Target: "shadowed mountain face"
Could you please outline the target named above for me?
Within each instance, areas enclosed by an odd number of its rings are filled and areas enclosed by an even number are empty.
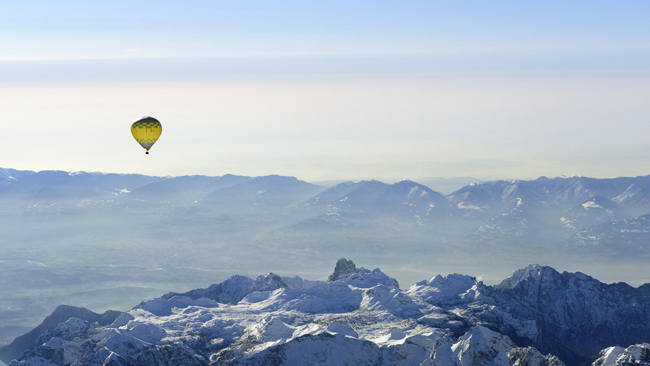
[[[322,276],[330,271],[324,262],[346,256],[372,262],[396,274],[401,284],[409,284],[434,271],[452,272],[460,268],[493,283],[526,263],[541,262],[560,268],[579,268],[606,280],[640,284],[647,280],[648,236],[650,229],[644,222],[650,214],[650,177],[596,179],[583,177],[545,178],[527,181],[496,181],[471,184],[445,196],[411,180],[388,184],[377,181],[345,182],[326,189],[292,177],[193,176],[173,177],[53,171],[34,172],[0,168],[0,344],[10,341],[67,300],[102,312],[108,299],[112,308],[126,311],[143,297],[170,291],[182,293],[224,279],[227,273],[251,274],[273,270]]]
[[[608,285],[582,273],[559,272],[548,266],[530,265],[515,272],[496,286],[488,286],[471,276],[456,274],[420,281],[407,289],[400,289],[396,280],[376,269],[370,271],[342,257],[327,281],[312,281],[270,273],[253,278],[236,275],[220,283],[182,293],[169,293],[159,298],[143,302],[128,312],[99,315],[80,308],[60,307],[36,329],[20,339],[25,349],[13,366],[80,364],[91,366],[108,365],[308,365],[316,364],[335,365],[507,365],[586,366],[598,359],[599,365],[612,365],[623,354],[630,365],[643,365],[650,360],[650,344],[642,344],[650,335],[650,284],[635,288],[623,283]],[[9,361],[9,351],[15,352],[18,340],[9,347],[0,348],[0,358]]]
[[[540,331],[531,344],[542,352],[555,354],[568,364],[575,364],[593,361],[595,355],[607,345],[627,345],[644,342],[650,335],[647,325],[650,320],[650,283],[634,288],[624,283],[605,284],[589,276],[579,273],[558,272],[552,268],[534,265],[517,271],[509,278],[494,287],[496,303],[504,307],[508,307],[511,314],[521,321],[534,321]],[[516,332],[509,335],[516,337]]]
[[[46,317],[40,325],[29,332],[15,339],[12,343],[0,348],[0,359],[8,363],[14,359],[20,358],[23,354],[24,350],[28,349],[39,336],[43,333],[55,329],[60,323],[65,322],[72,317],[85,321],[92,322],[97,322],[102,325],[107,325],[112,323],[122,313],[117,311],[107,311],[102,314],[97,314],[87,309],[64,305],[60,305],[55,309],[53,313]]]

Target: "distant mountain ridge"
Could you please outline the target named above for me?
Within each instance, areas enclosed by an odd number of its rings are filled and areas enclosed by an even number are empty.
[[[553,178],[541,177],[534,180],[503,180],[472,183],[446,196],[415,182],[405,180],[391,185],[374,180],[355,183],[344,182],[328,189],[321,187],[319,195],[329,204],[350,195],[351,204],[374,203],[380,206],[398,197],[405,197],[412,201],[418,199],[411,190],[418,189],[420,194],[436,202],[446,199],[446,207],[452,213],[477,211],[486,215],[507,210],[524,202],[530,201],[553,208],[564,210],[581,205],[594,198],[608,200],[609,205],[619,205],[630,211],[634,216],[650,213],[650,176],[612,178],[602,179],[575,176]],[[272,175],[264,177],[249,177],[229,175],[218,177],[202,176],[156,177],[134,174],[97,173],[54,171],[23,171],[12,169],[0,168],[1,193],[28,191],[32,193],[46,193],[67,185],[79,188],[84,185],[113,193],[117,190],[144,191],[163,185],[161,193],[173,193],[184,190],[197,191],[208,197],[217,190],[240,185],[260,185],[264,181],[286,191],[301,189],[297,179]]]
[[[377,218],[390,219],[390,225],[405,225],[411,227],[439,227],[441,237],[456,234],[444,231],[448,228],[466,233],[465,239],[490,245],[527,241],[537,244],[556,243],[574,248],[585,247],[586,231],[607,229],[602,224],[634,219],[650,213],[650,176],[599,179],[580,176],[551,178],[543,177],[532,180],[503,180],[472,183],[448,195],[443,195],[408,179],[390,185],[379,181],[344,182],[329,188],[314,185],[294,178],[274,175],[255,177],[228,175],[217,177],[200,176],[156,177],[133,174],[124,174],[48,171],[34,172],[0,168],[0,203],[7,208],[21,209],[26,204],[56,204],[60,207],[78,205],[82,200],[86,204],[118,205],[167,204],[190,206],[224,214],[275,214],[280,212],[287,217],[286,228],[320,230],[329,226],[372,225],[378,223]],[[601,232],[598,237],[606,238],[616,237],[615,233]],[[646,239],[640,232],[637,239],[631,231],[632,241]],[[596,249],[604,246],[591,240],[590,245]]]
[[[157,177],[133,174],[124,174],[48,171],[34,172],[0,168],[0,204],[11,210],[77,210],[82,206],[124,207],[144,209],[166,205],[160,209],[166,210],[172,205],[221,215],[272,215],[279,230],[289,229],[293,232],[327,230],[334,227],[367,228],[379,225],[378,231],[396,228],[423,228],[449,241],[463,240],[490,246],[510,246],[525,242],[534,246],[549,245],[566,246],[572,251],[584,251],[588,246],[597,252],[613,247],[609,243],[618,237],[613,228],[650,213],[650,176],[599,179],[580,176],[551,178],[543,177],[532,180],[503,180],[472,183],[448,195],[443,195],[408,179],[390,185],[379,181],[344,182],[329,188],[318,186],[295,178],[273,175],[258,177],[227,175],[216,177],[201,176]],[[629,231],[625,239],[632,243],[646,240],[646,231]]]
[[[612,178],[602,179],[575,176],[553,178],[541,177],[534,180],[503,180],[472,183],[448,195],[443,195],[423,185],[406,180],[391,185],[374,180],[355,183],[344,182],[328,189],[322,187],[312,199],[302,202],[304,206],[326,206],[348,197],[350,203],[341,206],[362,205],[360,209],[377,208],[394,202],[414,204],[421,200],[442,204],[450,215],[473,213],[484,216],[506,211],[523,203],[534,202],[552,209],[562,211],[580,206],[593,199],[605,200],[609,209],[624,208],[634,217],[650,213],[650,176]],[[54,171],[43,171],[37,172],[0,168],[0,194],[23,192],[37,196],[50,194],[53,199],[65,196],[66,191],[56,191],[66,186],[78,189],[85,187],[87,192],[106,192],[112,194],[125,189],[132,193],[150,191],[162,194],[173,194],[186,190],[208,199],[219,190],[241,185],[265,189],[264,185],[272,185],[287,192],[303,189],[309,184],[290,177],[283,177],[272,175],[264,177],[249,177],[229,175],[218,177],[202,176],[156,177],[134,174],[97,173]],[[414,194],[414,189],[418,191],[419,196]],[[397,197],[405,198],[398,201]]]
[[[547,266],[531,265],[514,273],[496,286],[488,286],[470,276],[455,274],[421,281],[405,290],[400,289],[396,281],[378,269],[367,270],[342,257],[328,281],[308,281],[298,277],[284,277],[271,273],[254,279],[244,276],[234,276],[224,282],[182,294],[172,293],[140,304],[130,311],[113,317],[110,324],[79,319],[74,311],[56,326],[41,330],[20,361],[13,361],[10,366],[57,365],[243,365],[339,365],[343,364],[374,365],[530,365],[534,366],[589,365],[610,366],[616,360],[650,361],[650,345],[642,342],[650,338],[650,283],[637,288],[622,284],[607,285],[581,273],[558,272]]]

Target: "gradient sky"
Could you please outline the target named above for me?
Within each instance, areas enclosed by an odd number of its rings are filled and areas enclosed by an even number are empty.
[[[650,175],[650,1],[635,1],[233,1],[7,1],[0,3],[0,167],[30,170],[59,169],[159,175],[286,174],[310,181],[341,179],[420,180],[432,177],[523,178],[577,174],[598,177]],[[148,114],[163,123],[163,134],[148,156],[129,134],[130,123]]]

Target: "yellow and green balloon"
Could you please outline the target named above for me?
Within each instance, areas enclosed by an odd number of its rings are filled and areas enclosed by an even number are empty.
[[[149,150],[152,146],[158,139],[162,132],[162,126],[160,122],[156,119],[152,117],[144,117],[134,122],[131,126],[131,132],[133,136],[140,145],[146,150],[146,154],[149,154]]]

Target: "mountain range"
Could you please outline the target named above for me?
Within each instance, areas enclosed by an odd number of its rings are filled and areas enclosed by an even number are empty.
[[[326,264],[343,256],[379,266],[394,275],[402,284],[411,284],[434,273],[465,272],[493,285],[527,263],[542,263],[563,270],[588,272],[606,282],[626,282],[637,287],[647,282],[650,238],[650,176],[597,179],[582,176],[476,182],[445,195],[409,179],[392,184],[377,181],[343,182],[332,187],[319,186],[295,178],[274,175],[257,177],[226,175],[217,177],[201,176],[163,177],[130,174],[48,171],[0,170],[0,345],[32,329],[62,302],[100,311],[129,309],[144,299],[158,297],[167,290],[181,293],[222,280],[234,272],[250,276],[263,271],[305,275],[311,278],[323,278],[331,271]]]
[[[35,331],[14,342],[30,340],[31,344],[12,366],[57,365],[306,365],[595,365],[650,365],[650,334],[650,283],[637,288],[621,283],[608,285],[582,273],[559,272],[548,266],[530,265],[517,271],[497,285],[489,286],[471,276],[452,274],[420,281],[406,289],[400,289],[397,281],[377,269],[357,268],[354,262],[341,258],[327,281],[313,281],[271,273],[253,278],[238,275],[211,286],[182,293],[172,293],[141,303],[127,312],[90,316],[88,310],[60,307]],[[0,358],[8,362],[16,348],[14,344],[0,348]],[[61,322],[53,325],[53,317]]]
[[[391,185],[377,181],[344,182],[328,188],[311,184],[292,177],[273,176],[251,177],[228,175],[217,177],[200,176],[156,177],[132,174],[116,174],[52,171],[34,172],[0,168],[0,196],[4,209],[19,209],[37,205],[77,205],[81,202],[92,205],[145,202],[154,206],[158,203],[188,204],[215,210],[240,210],[244,212],[272,212],[293,213],[317,222],[324,216],[346,216],[367,219],[376,216],[386,216],[406,225],[422,225],[448,221],[461,222],[472,227],[488,241],[491,233],[506,232],[515,237],[531,237],[544,234],[543,230],[558,229],[566,237],[606,222],[611,222],[634,218],[650,213],[650,176],[598,179],[579,176],[551,178],[542,177],[534,180],[506,180],[472,183],[448,195],[440,194],[423,185],[406,180]]]

